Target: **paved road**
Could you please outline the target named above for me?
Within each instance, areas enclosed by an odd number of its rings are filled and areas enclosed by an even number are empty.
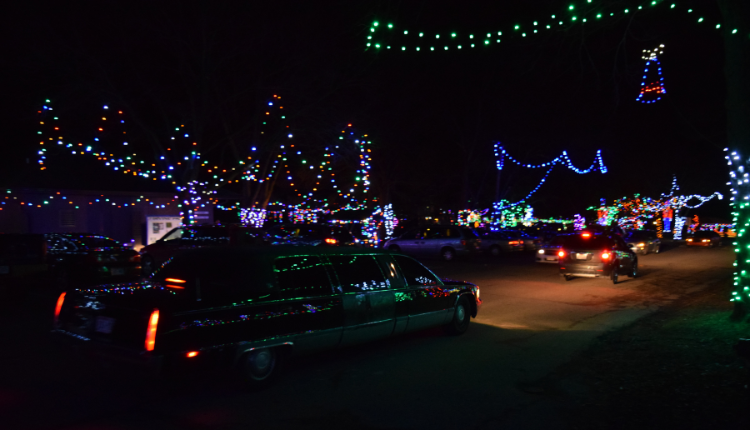
[[[78,360],[63,347],[50,343],[46,336],[54,300],[46,295],[28,295],[13,306],[3,306],[0,362],[0,428],[127,429],[181,429],[185,428],[242,429],[253,428],[276,429],[298,428],[311,429],[566,429],[564,418],[571,399],[582,388],[570,383],[550,389],[544,377],[568,360],[602,332],[631,322],[665,303],[714,282],[730,282],[733,254],[730,248],[700,249],[678,248],[640,258],[641,277],[633,280],[625,278],[616,286],[607,280],[579,278],[566,282],[557,275],[556,266],[535,264],[529,254],[451,262],[426,261],[440,276],[470,280],[480,285],[484,306],[464,336],[446,337],[437,329],[358,347],[319,354],[289,363],[284,377],[274,386],[262,392],[246,392],[240,385],[214,374],[195,376],[181,381],[153,380],[129,371],[115,370]]]

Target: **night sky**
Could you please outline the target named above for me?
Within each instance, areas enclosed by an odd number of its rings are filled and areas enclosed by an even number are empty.
[[[274,94],[283,95],[296,136],[309,147],[324,145],[347,122],[373,139],[373,192],[393,204],[397,213],[413,216],[430,208],[456,209],[490,207],[496,192],[496,174],[493,146],[498,141],[519,161],[542,164],[567,151],[577,168],[588,168],[600,148],[609,173],[579,175],[559,165],[530,201],[539,216],[572,216],[599,202],[637,193],[655,197],[668,191],[675,174],[684,194],[729,193],[723,149],[726,145],[722,38],[712,23],[719,22],[719,11],[712,1],[695,2],[708,23],[699,26],[692,17],[665,7],[624,17],[559,28],[522,39],[510,31],[515,23],[550,22],[549,15],[566,16],[568,4],[586,7],[585,1],[478,1],[466,2],[422,0],[405,2],[348,1],[200,2],[93,2],[84,7],[28,1],[5,10],[5,88],[0,186],[165,191],[171,187],[121,175],[91,160],[63,155],[50,159],[45,173],[36,168],[38,108],[49,97],[73,132],[91,126],[103,104],[124,106],[156,134],[164,133],[176,122],[187,122],[199,112],[204,139],[209,142],[223,126],[242,127],[256,118],[257,106]],[[377,20],[412,32],[476,34],[504,30],[502,43],[473,50],[438,52],[364,49],[371,22]],[[636,102],[645,63],[641,51],[665,44],[661,59],[667,96],[653,105]],[[509,168],[501,171],[499,193],[512,201],[524,197],[541,179],[544,171]],[[697,214],[729,219],[728,199],[707,204]],[[621,10],[637,2],[596,0],[606,10]],[[214,159],[228,159],[217,144],[207,153]],[[136,149],[149,152],[147,144],[135,142]]]

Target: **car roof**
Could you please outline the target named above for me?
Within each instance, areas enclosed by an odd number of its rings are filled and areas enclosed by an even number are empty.
[[[201,255],[209,255],[214,256],[231,255],[233,256],[242,255],[248,258],[254,258],[264,260],[272,260],[278,257],[297,256],[350,255],[360,255],[364,254],[373,255],[390,255],[394,253],[385,250],[372,248],[330,247],[306,246],[282,245],[250,245],[228,248],[224,247],[220,248],[203,248],[185,251],[179,255],[188,255],[194,258],[200,258]]]

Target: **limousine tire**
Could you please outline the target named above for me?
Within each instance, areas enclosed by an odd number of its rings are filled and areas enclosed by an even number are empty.
[[[244,380],[250,388],[261,388],[266,386],[272,382],[278,374],[280,359],[278,348],[258,348],[247,352],[241,357],[239,369]]]
[[[456,304],[451,322],[444,327],[446,332],[451,335],[460,335],[467,331],[470,322],[471,314],[471,310],[469,302],[466,297],[462,296],[458,300]]]

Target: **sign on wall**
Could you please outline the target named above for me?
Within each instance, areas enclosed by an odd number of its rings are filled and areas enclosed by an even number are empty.
[[[147,216],[147,245],[154,243],[162,237],[168,232],[174,228],[181,226],[181,216]]]

